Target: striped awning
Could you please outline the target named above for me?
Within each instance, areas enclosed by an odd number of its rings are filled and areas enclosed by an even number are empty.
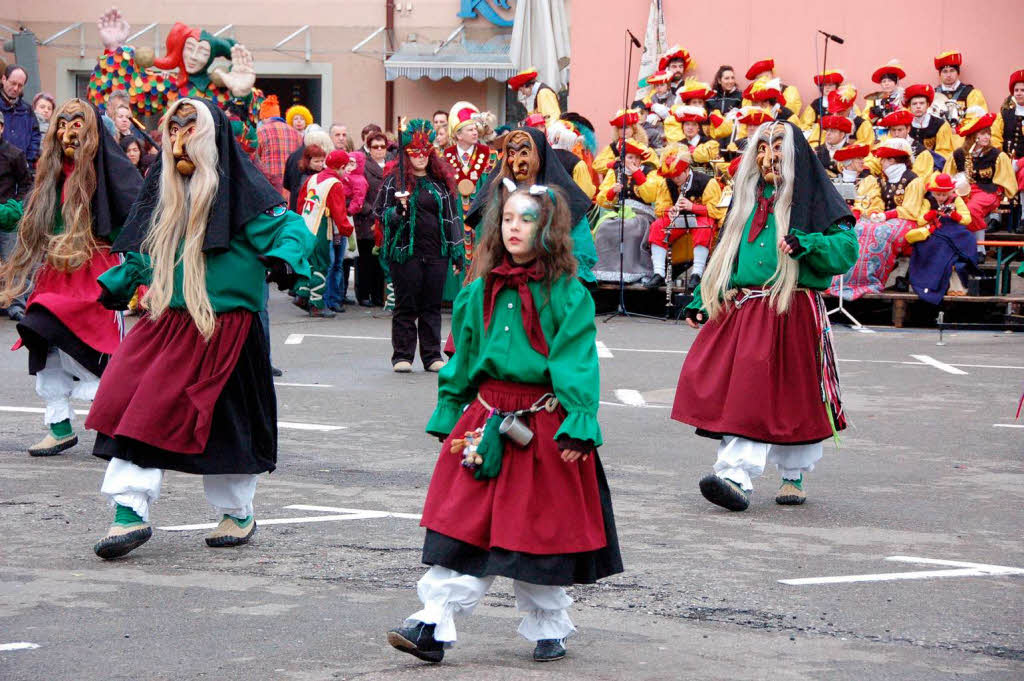
[[[451,42],[434,55],[435,44],[404,43],[384,63],[386,79],[390,81],[398,78],[439,80],[446,77],[455,80],[470,79],[480,81],[491,79],[504,81],[518,72],[509,59],[509,34],[503,34],[481,44],[468,40]]]

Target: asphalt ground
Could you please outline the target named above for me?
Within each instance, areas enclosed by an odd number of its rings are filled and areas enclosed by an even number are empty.
[[[272,302],[273,360],[286,371],[277,388],[281,421],[335,430],[280,429],[279,470],[261,479],[256,498],[259,532],[249,547],[216,550],[205,547],[203,530],[158,529],[216,521],[196,477],[170,472],[153,510],[154,539],[121,561],[103,562],[91,552],[113,516],[98,492],[105,464],[91,455],[92,433],[61,457],[34,460],[24,450],[43,435],[41,414],[16,410],[41,407],[22,352],[0,354],[0,678],[6,681],[148,679],[696,679],[1024,679],[1024,574],[990,567],[1023,568],[1024,430],[1013,415],[1024,384],[1024,336],[991,332],[949,332],[940,347],[936,331],[876,329],[868,334],[837,326],[837,348],[850,427],[805,481],[810,500],[798,508],[773,503],[779,476],[771,469],[757,482],[750,510],[737,514],[709,505],[696,486],[715,460],[715,444],[667,417],[679,369],[696,332],[682,325],[620,318],[597,326],[602,349],[602,459],[610,482],[626,572],[593,586],[574,587],[572,616],[578,628],[564,661],[543,665],[531,661],[532,644],[519,637],[510,581],[499,579],[473,616],[458,620],[459,640],[440,666],[428,666],[387,646],[383,634],[415,609],[422,531],[417,520],[439,446],[422,430],[437,399],[434,374],[396,375],[390,370],[390,319],[356,307],[332,320],[311,320],[275,292]],[[793,585],[779,580],[873,574],[869,581]],[[891,579],[885,573],[952,571],[951,576]],[[13,323],[2,321],[0,346],[9,347],[17,337]],[[990,568],[926,563],[922,560],[978,563]],[[12,642],[39,646],[9,651]]]

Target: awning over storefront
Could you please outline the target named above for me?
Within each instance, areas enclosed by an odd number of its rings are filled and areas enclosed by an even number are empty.
[[[466,40],[448,42],[439,48],[435,44],[412,42],[403,43],[396,52],[384,61],[386,80],[395,80],[399,78],[439,80],[446,77],[455,80],[472,79],[478,81],[493,79],[503,81],[518,72],[509,59],[509,44],[510,34],[501,34],[483,43]]]

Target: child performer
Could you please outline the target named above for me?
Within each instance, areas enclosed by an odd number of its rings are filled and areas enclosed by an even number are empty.
[[[423,607],[387,635],[390,645],[426,661],[439,662],[456,637],[453,615],[472,611],[498,575],[512,578],[518,609],[526,614],[518,632],[536,644],[532,659],[543,662],[565,657],[565,638],[575,630],[567,610],[573,602],[563,587],[576,583],[589,583],[622,571],[609,491],[597,451],[603,440],[598,422],[599,369],[595,347],[594,302],[576,276],[569,202],[558,189],[538,186],[512,192],[504,203],[491,201],[469,279],[454,303],[452,326],[458,351],[439,374],[439,402],[425,430],[445,440],[428,491],[421,524],[427,528],[422,561],[432,566],[417,584]],[[504,432],[513,413],[519,426]]]
[[[784,481],[775,501],[780,504],[804,503],[803,477],[822,456],[822,441],[845,427],[829,323],[819,291],[828,287],[834,275],[844,273],[856,262],[858,249],[851,212],[826,175],[799,128],[789,123],[773,122],[759,126],[743,156],[734,181],[733,196],[720,239],[686,316],[692,327],[711,319],[690,348],[679,378],[672,418],[696,426],[699,434],[721,440],[713,473],[700,480],[700,490],[708,501],[736,512],[748,508],[751,479],[760,475],[767,463],[776,462]]]
[[[277,282],[282,291],[294,285],[298,276],[308,277],[313,238],[300,216],[286,210],[281,197],[235,140],[227,115],[209,100],[185,98],[174,101],[161,125],[163,149],[159,162],[152,168],[112,250],[126,254],[126,261],[99,276],[100,300],[108,309],[122,309],[140,284],[150,285],[144,299],[148,314],[132,328],[105,371],[85,427],[98,431],[93,454],[109,461],[100,491],[115,508],[115,519],[108,533],[93,548],[104,560],[124,556],[153,536],[148,517],[151,504],[159,497],[164,469],[202,475],[206,497],[223,518],[205,542],[212,547],[238,546],[248,542],[256,530],[252,503],[259,474],[275,470],[277,453],[276,399],[271,374],[269,342],[258,316],[264,306],[264,279]]]

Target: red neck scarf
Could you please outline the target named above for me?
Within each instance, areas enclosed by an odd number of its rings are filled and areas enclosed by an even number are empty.
[[[507,258],[502,264],[492,269],[486,278],[484,297],[484,315],[485,333],[489,326],[497,296],[505,288],[516,288],[520,296],[523,325],[532,348],[544,356],[548,356],[548,345],[541,326],[539,316],[532,294],[527,285],[527,281],[541,281],[544,275],[543,268],[539,262],[535,260],[527,265],[518,265]]]
[[[766,198],[762,192],[758,199],[756,210],[752,220],[751,226],[748,237],[748,242],[753,243],[759,235],[766,225],[769,214],[773,212],[774,206],[774,193]]]

